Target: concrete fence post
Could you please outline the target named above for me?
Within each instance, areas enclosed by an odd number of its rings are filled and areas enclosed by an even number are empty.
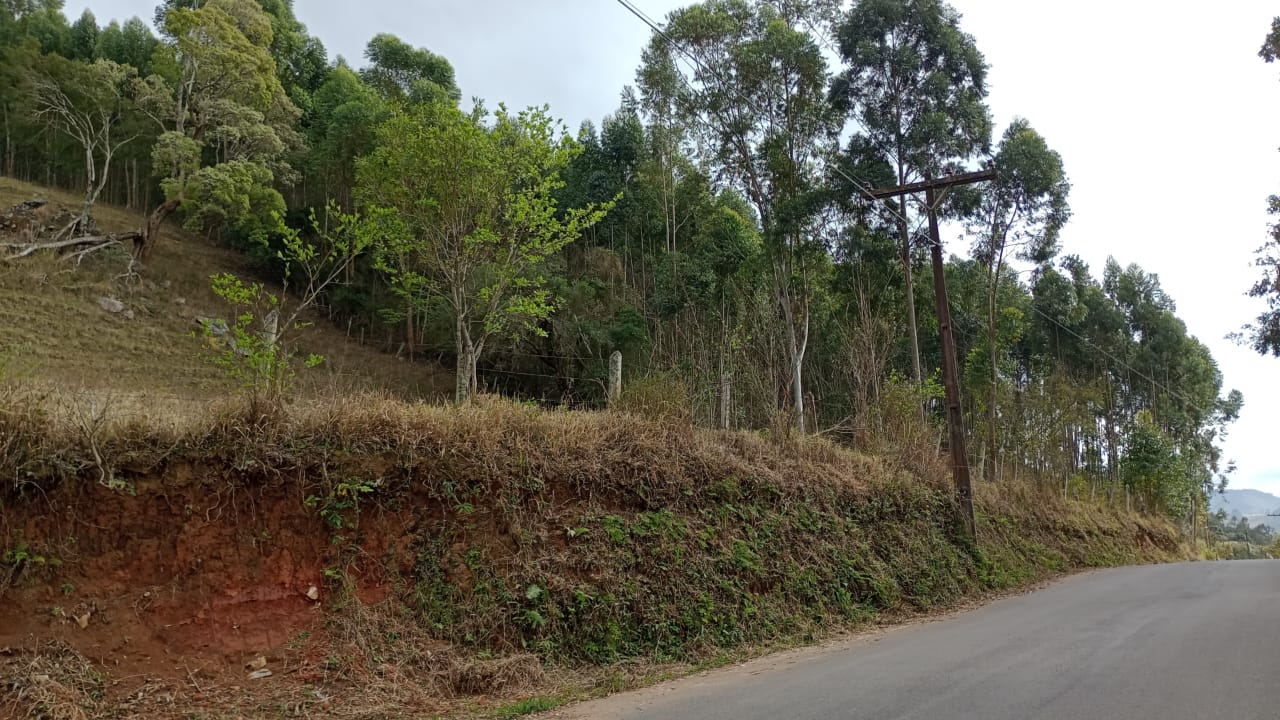
[[[622,355],[620,351],[615,351],[610,355],[609,367],[608,406],[611,409],[615,407],[620,397],[622,384]]]

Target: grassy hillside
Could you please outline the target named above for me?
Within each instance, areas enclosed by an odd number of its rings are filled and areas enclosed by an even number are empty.
[[[236,387],[210,360],[211,354],[195,334],[198,317],[225,317],[230,309],[209,290],[209,276],[224,271],[252,279],[254,273],[241,254],[170,226],[143,276],[131,281],[119,277],[126,264],[120,256],[91,256],[79,267],[50,254],[0,264],[0,363],[36,382],[71,393],[88,393],[110,401],[122,412],[132,408],[140,414],[226,396]],[[325,355],[325,365],[300,376],[302,396],[317,397],[376,387],[406,398],[431,397],[450,390],[452,379],[428,363],[411,364],[374,349],[361,346],[320,317],[302,338],[301,352]],[[8,179],[0,179],[0,211],[32,197],[44,197],[52,203],[75,207],[76,197]],[[138,228],[141,216],[101,204],[94,212],[99,225],[106,232]],[[134,317],[106,312],[97,304],[100,297],[120,299]]]
[[[0,601],[0,716],[47,717],[502,717],[799,642],[807,642],[884,617],[935,609],[1073,569],[1176,558],[1184,551],[1168,523],[1062,497],[1056,490],[1011,484],[979,487],[977,543],[963,534],[932,438],[905,434],[871,454],[854,452],[822,439],[772,440],[767,434],[697,430],[686,418],[543,410],[493,399],[462,410],[424,403],[450,386],[449,374],[359,346],[320,318],[299,349],[326,355],[326,365],[302,376],[296,400],[284,414],[249,418],[194,331],[196,317],[226,314],[207,284],[213,272],[253,273],[236,253],[173,229],[142,278],[122,280],[123,257],[95,256],[78,269],[54,255],[0,265]],[[0,207],[40,194],[68,205],[75,199],[0,180]],[[108,231],[135,226],[139,218],[103,207],[98,222]],[[99,308],[101,296],[123,301],[133,317]],[[662,404],[630,403],[648,414]]]
[[[625,687],[647,673],[678,671],[764,648],[817,639],[887,613],[922,611],[1075,568],[1169,559],[1181,552],[1176,532],[1166,524],[1022,486],[981,487],[977,545],[962,534],[942,467],[930,459],[863,455],[818,439],[778,444],[755,434],[714,432],[617,413],[547,412],[503,401],[460,410],[369,397],[295,411],[288,417],[249,427],[234,413],[189,415],[181,424],[108,422],[91,430],[48,416],[13,387],[0,405],[0,473],[16,480],[0,488],[0,591],[8,611],[0,620],[0,673],[8,690],[0,706],[18,713],[50,707],[97,717],[126,708],[152,716],[277,717],[284,707],[339,717],[401,717],[413,714],[498,714]],[[271,679],[247,680],[253,669],[272,670]]]

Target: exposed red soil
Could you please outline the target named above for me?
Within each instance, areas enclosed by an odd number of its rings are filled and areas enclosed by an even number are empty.
[[[0,519],[31,555],[0,596],[0,648],[21,649],[52,641],[65,642],[114,679],[137,679],[116,684],[113,694],[128,695],[144,682],[167,680],[199,688],[202,678],[212,684],[245,681],[247,664],[264,655],[279,674],[282,662],[304,672],[309,655],[324,655],[324,607],[333,591],[324,569],[339,561],[362,602],[375,603],[387,597],[391,584],[383,568],[412,565],[412,519],[406,513],[363,511],[358,528],[332,529],[305,501],[300,484],[284,477],[275,482],[230,482],[191,465],[175,465],[158,476],[145,476],[125,492],[92,482],[66,482],[26,503],[21,513],[11,507],[0,510]]]

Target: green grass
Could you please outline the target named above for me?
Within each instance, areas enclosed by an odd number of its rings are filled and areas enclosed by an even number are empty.
[[[502,720],[508,720],[530,714],[547,711],[562,705],[563,701],[548,697],[534,697],[513,703],[501,706],[494,711],[492,717]]]

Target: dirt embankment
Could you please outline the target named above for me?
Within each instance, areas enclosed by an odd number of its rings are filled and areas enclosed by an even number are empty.
[[[368,399],[250,426],[229,412],[181,428],[107,423],[90,432],[15,401],[0,409],[0,468],[11,480],[0,491],[0,711],[42,717],[189,716],[193,711],[254,718],[313,712],[356,718],[461,712],[563,686],[566,668],[612,668],[625,661],[697,663],[732,649],[816,638],[888,610],[926,609],[1076,567],[1162,560],[1178,552],[1178,538],[1166,524],[1027,488],[983,488],[978,546],[964,539],[940,472],[910,473],[893,457],[868,457],[820,441],[779,445],[749,434],[723,434],[611,414],[549,413],[502,402],[461,411]],[[600,692],[618,680],[588,670],[591,681],[574,692]]]

